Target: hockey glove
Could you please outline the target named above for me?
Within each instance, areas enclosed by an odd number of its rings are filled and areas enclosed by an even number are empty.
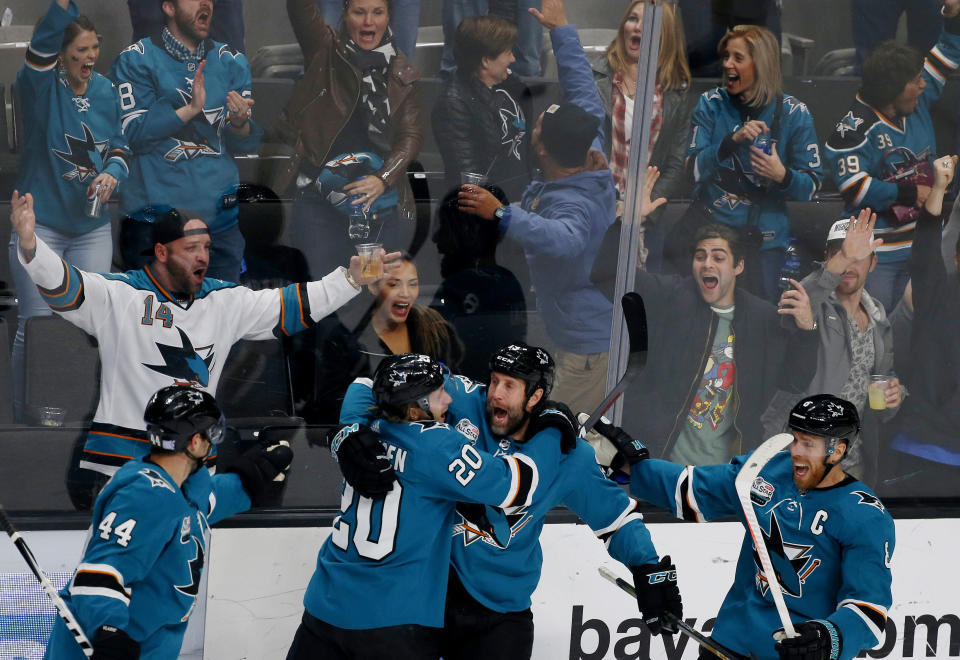
[[[613,425],[606,417],[601,417],[587,435],[587,440],[594,448],[600,462],[601,452],[611,468],[620,470],[625,464],[632,465],[649,458],[649,451],[643,443],[633,438],[620,427]],[[595,434],[602,438],[595,441],[590,438]],[[615,452],[610,458],[611,446]]]
[[[631,567],[639,609],[651,635],[666,633],[675,633],[679,630],[674,623],[666,619],[666,612],[675,615],[678,619],[682,618],[682,602],[677,583],[676,567],[672,564],[669,556],[665,556],[658,563]]]
[[[396,479],[396,475],[377,434],[365,425],[352,424],[342,427],[331,442],[331,451],[335,460],[338,461],[342,475],[348,484],[361,495],[370,498],[382,498],[391,490]]]
[[[112,626],[104,625],[97,629],[92,641],[93,649],[92,660],[138,660],[141,653],[140,644],[127,635],[123,630]]]
[[[842,635],[840,630],[831,622],[827,620],[810,620],[799,623],[794,626],[798,636],[787,639],[785,632],[782,628],[776,631],[773,636],[776,641],[775,648],[782,660],[838,660],[842,650]]]
[[[579,425],[574,415],[566,405],[560,402],[547,400],[541,412],[532,418],[529,423],[526,437],[527,441],[532,438],[538,433],[548,428],[554,428],[561,432],[561,452],[567,454],[575,448],[579,430]]]
[[[293,459],[293,453],[287,441],[282,440],[274,444],[267,446],[260,444],[250,449],[240,456],[231,464],[224,469],[224,473],[236,473],[239,477],[244,488],[254,506],[259,506],[267,493],[268,485],[272,482],[282,482],[285,478]]]
[[[463,517],[464,523],[483,533],[501,549],[505,549],[509,543],[511,535],[510,525],[503,510],[497,507],[477,503],[457,502],[456,511]]]

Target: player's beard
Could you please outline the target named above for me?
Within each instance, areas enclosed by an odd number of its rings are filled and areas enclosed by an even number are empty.
[[[509,408],[494,405],[489,399],[486,405],[486,416],[488,424],[491,429],[495,434],[503,436],[510,436],[520,430],[527,421],[530,415],[525,411],[522,404],[520,406]],[[503,410],[507,416],[506,421],[500,426],[496,426],[494,420],[494,409]]]
[[[195,25],[196,14],[189,16],[184,12],[182,14],[178,7],[174,16],[174,20],[180,33],[199,43],[209,36],[209,29],[204,33],[200,32]],[[207,24],[209,26],[209,18]]]
[[[166,268],[172,285],[172,289],[171,293],[181,295],[188,296],[198,293],[202,285],[202,281],[199,285],[194,283],[191,272],[176,259],[169,259],[166,264]]]

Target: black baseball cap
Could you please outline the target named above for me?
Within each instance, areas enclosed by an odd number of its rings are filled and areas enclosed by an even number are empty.
[[[174,208],[170,208],[155,216],[152,226],[152,239],[150,247],[143,250],[140,256],[153,256],[156,243],[166,244],[187,236],[203,234],[210,234],[209,228],[205,225],[204,227],[185,230],[185,225],[192,219],[196,219],[197,215]]]
[[[591,145],[597,135],[601,119],[571,102],[560,104],[553,104],[545,110],[542,119],[540,141],[550,156],[562,167],[577,167],[583,165]]]

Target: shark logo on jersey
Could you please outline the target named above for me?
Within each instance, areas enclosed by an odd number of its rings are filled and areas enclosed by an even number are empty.
[[[152,488],[166,488],[172,492],[176,492],[173,486],[166,481],[159,473],[154,470],[149,468],[145,468],[138,473],[143,474],[150,482]]]
[[[156,365],[142,364],[146,367],[164,375],[172,377],[180,384],[198,384],[205,387],[209,384],[210,376],[209,368],[214,358],[213,350],[209,350],[209,355],[205,358],[201,357],[184,331],[178,327],[182,345],[178,347],[159,343],[155,343],[164,361],[164,365]]]
[[[501,121],[501,145],[510,145],[509,150],[510,157],[520,160],[519,147],[525,135],[525,121],[522,111],[519,107],[514,99],[503,89],[499,89],[495,91],[504,96],[512,108],[500,108],[499,113]],[[518,132],[511,138],[509,138],[511,127]]]
[[[861,118],[854,116],[851,109],[840,121],[835,128],[841,138],[845,137],[845,133],[848,131],[857,131],[862,124],[864,120]]]
[[[454,375],[453,378],[460,382],[464,390],[464,392],[468,394],[474,391],[480,387],[480,384],[475,382],[471,379],[465,376],[459,375]]]
[[[55,155],[72,166],[73,169],[63,174],[62,178],[67,181],[76,180],[83,182],[96,176],[98,171],[98,165],[103,162],[103,157],[108,148],[109,140],[99,141],[95,140],[93,133],[85,123],[81,123],[85,135],[82,139],[64,133],[64,137],[69,151],[52,150]],[[95,155],[98,162],[93,161]]]
[[[863,504],[877,508],[880,512],[885,512],[885,508],[881,501],[875,496],[865,491],[852,491],[851,494],[859,496],[859,500],[858,504]]]
[[[799,100],[790,96],[783,96],[783,103],[787,106],[788,110],[787,115],[791,114],[797,111],[804,112],[808,112],[806,104]]]
[[[137,42],[129,46],[121,52],[123,53],[130,52],[136,52],[140,54],[140,55],[144,55],[145,52],[144,47],[141,41],[137,41]]]
[[[453,532],[454,537],[462,534],[464,547],[468,546],[478,541],[497,547],[503,547],[495,541],[489,533],[481,529],[478,525],[464,517],[462,513],[460,513],[461,522],[454,525]],[[526,513],[526,507],[511,508],[508,513],[495,507],[486,506],[485,509],[503,513],[510,530],[509,539],[513,539],[522,528],[532,519],[530,515]]]
[[[770,519],[770,531],[761,530],[767,548],[771,559],[776,577],[785,594],[798,598],[802,598],[802,586],[805,581],[821,563],[820,559],[812,557],[809,553],[815,546],[807,544],[797,544],[786,542],[782,535],[779,521],[776,513],[772,512],[768,515]],[[756,586],[762,595],[766,594],[769,588],[767,577],[763,571],[758,553],[754,547],[753,556],[756,568]]]
[[[189,608],[180,621],[186,622],[196,605],[196,600],[199,589],[201,576],[204,565],[205,555],[202,543],[194,535],[187,540],[187,544],[192,541],[195,545],[196,552],[193,558],[187,562],[190,574],[191,582],[185,585],[175,585],[175,589],[182,594],[193,599]]]

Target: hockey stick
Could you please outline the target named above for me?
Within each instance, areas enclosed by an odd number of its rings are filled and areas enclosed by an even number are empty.
[[[591,430],[604,413],[609,409],[644,367],[647,358],[648,338],[646,317],[644,304],[641,296],[635,292],[629,292],[623,296],[621,303],[628,332],[630,349],[626,370],[611,392],[607,395],[586,421],[581,428],[584,433]]]
[[[84,633],[74,614],[63,600],[38,563],[29,547],[19,532],[15,529],[4,508],[0,505],[0,525],[11,539],[48,596],[86,657],[92,657],[94,650],[91,643]]]
[[[738,655],[712,640],[693,628],[682,619],[667,611],[664,615],[668,622],[677,626],[679,630],[707,650],[722,660],[735,660]],[[627,581],[615,575],[612,571],[605,567],[599,567],[598,570],[601,576],[619,587],[631,596],[636,599],[636,589]]]
[[[740,470],[735,479],[735,488],[742,508],[749,533],[750,533],[780,619],[787,637],[797,637],[784,599],[781,586],[774,569],[751,499],[751,489],[761,470],[774,456],[794,441],[791,433],[781,433],[771,437],[758,447],[750,456],[747,462]]]

